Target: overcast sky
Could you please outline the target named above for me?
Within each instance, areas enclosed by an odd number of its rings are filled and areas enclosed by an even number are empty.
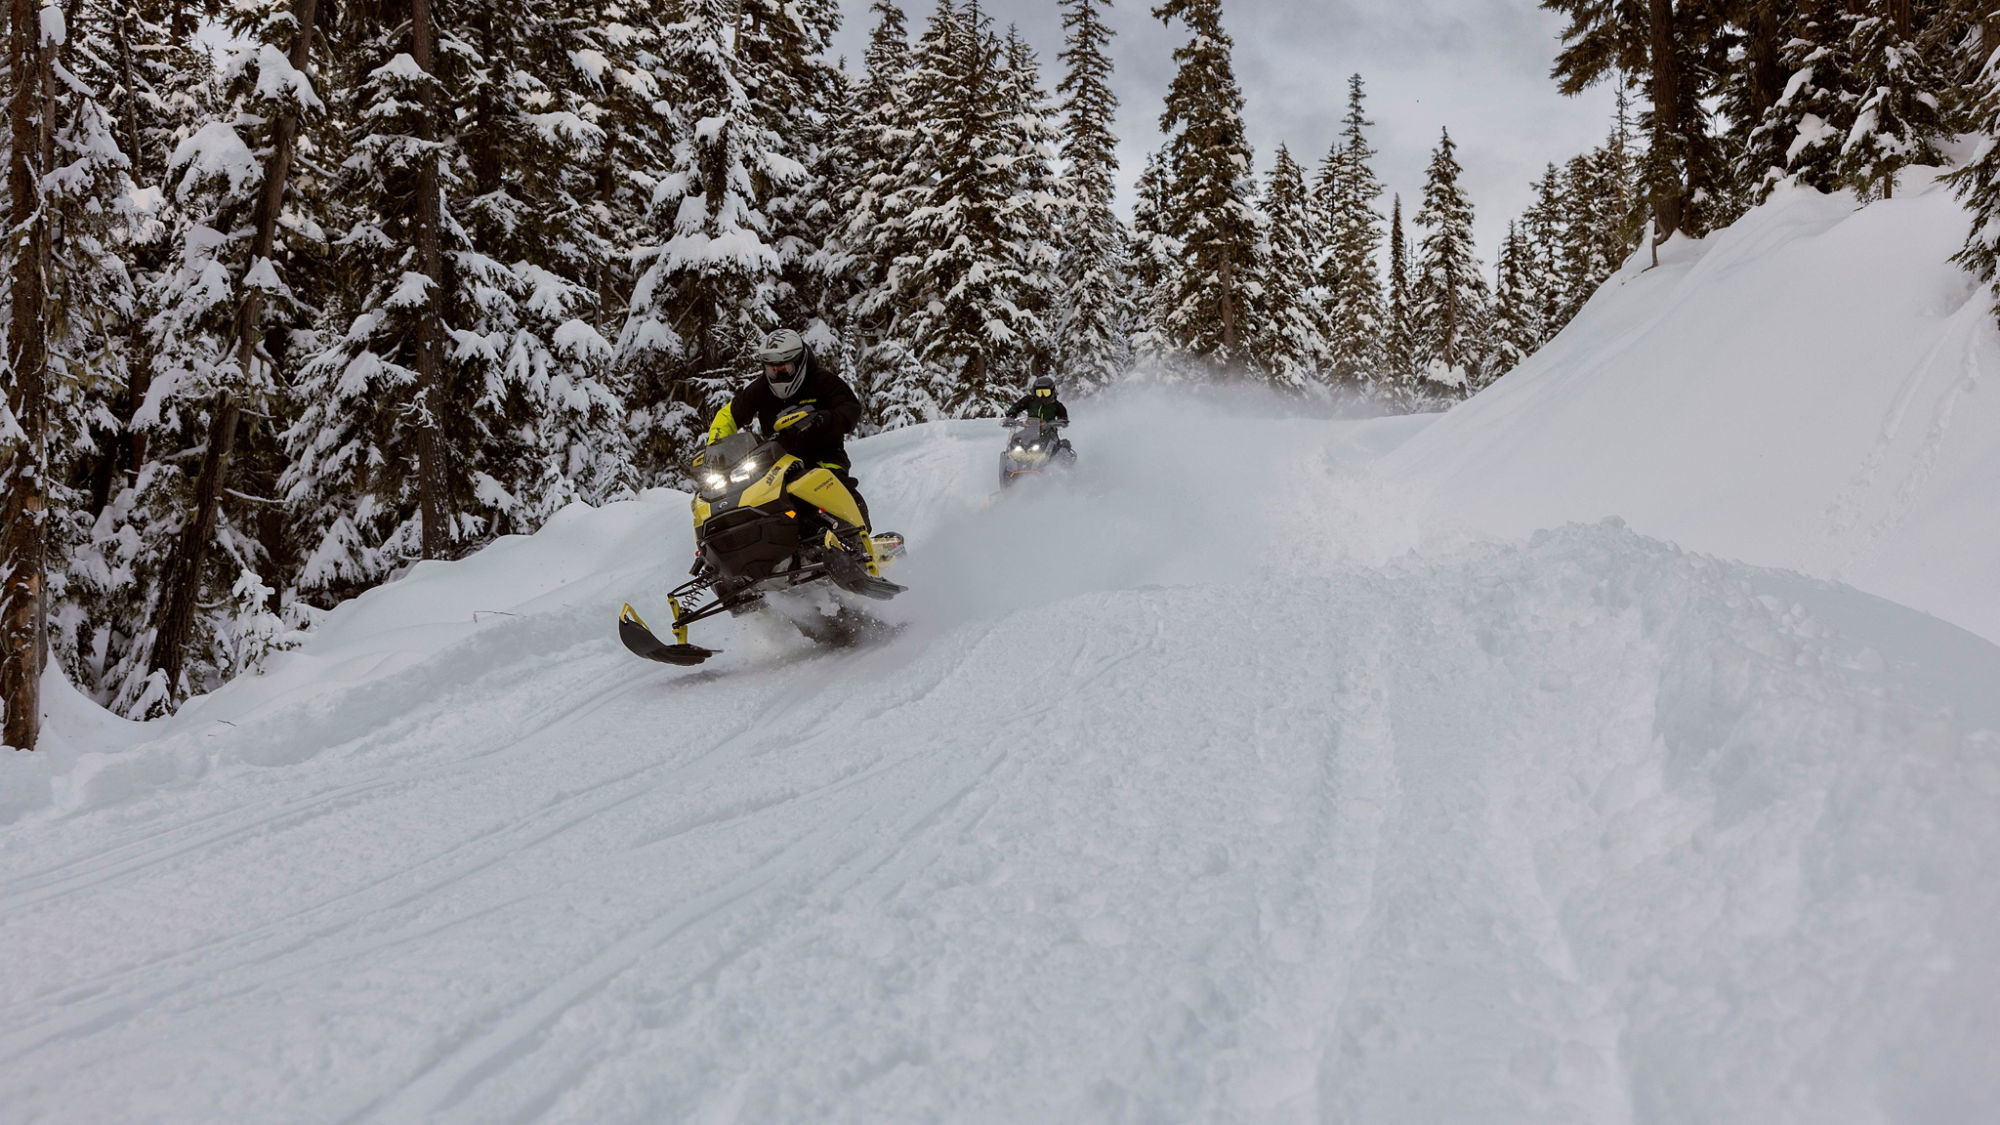
[[[1280,142],[1311,173],[1339,132],[1349,73],[1363,74],[1378,174],[1390,193],[1402,193],[1407,220],[1419,203],[1425,167],[1443,126],[1451,129],[1475,208],[1482,259],[1490,266],[1506,222],[1526,208],[1542,168],[1601,142],[1609,128],[1614,94],[1602,87],[1577,98],[1562,98],[1548,76],[1564,20],[1530,0],[1224,0],[1224,25],[1235,41],[1234,58],[1260,185]],[[1128,210],[1130,193],[1147,153],[1159,145],[1158,119],[1174,67],[1172,51],[1187,38],[1183,25],[1165,27],[1150,15],[1154,0],[1115,0],[1111,14],[1122,188]],[[1040,56],[1044,82],[1052,90],[1060,75],[1061,24],[1057,0],[983,0],[999,31],[1016,23]],[[835,48],[856,70],[872,24],[867,0],[843,0],[846,19]],[[925,27],[935,0],[904,0],[913,36]],[[1386,192],[1379,209],[1387,216],[1390,201]]]

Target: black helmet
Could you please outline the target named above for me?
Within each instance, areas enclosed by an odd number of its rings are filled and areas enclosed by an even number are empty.
[[[1038,398],[1055,398],[1057,391],[1056,384],[1052,377],[1043,375],[1036,378],[1031,385],[1031,393]]]
[[[791,329],[781,329],[770,333],[761,341],[755,356],[764,367],[765,376],[774,393],[781,399],[787,399],[796,393],[805,380],[810,361],[810,353],[801,335]]]

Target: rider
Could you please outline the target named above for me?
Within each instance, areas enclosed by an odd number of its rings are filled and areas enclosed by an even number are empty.
[[[849,490],[862,517],[864,535],[868,525],[868,507],[857,486],[843,440],[862,417],[862,404],[849,386],[833,371],[818,365],[799,332],[783,328],[764,337],[754,356],[763,367],[763,375],[739,389],[731,401],[718,411],[706,435],[711,445],[755,421],[766,435],[775,434],[789,454],[830,469]],[[810,416],[779,431],[774,429],[778,417],[802,409],[814,411]]]
[[[1067,425],[1069,418],[1066,406],[1059,400],[1055,381],[1049,375],[1042,375],[1033,380],[1029,393],[1015,402],[1005,414],[1008,420],[1025,415],[1042,422],[1056,422]],[[1069,442],[1058,434],[1055,452],[1066,459],[1065,463],[1073,463],[1076,454]]]
[[[1033,381],[1029,393],[1015,402],[1005,414],[1009,419],[1025,414],[1042,421],[1060,421],[1066,424],[1069,420],[1066,406],[1058,399],[1056,384],[1051,376],[1041,375]]]

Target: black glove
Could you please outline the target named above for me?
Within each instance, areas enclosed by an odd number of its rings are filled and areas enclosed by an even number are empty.
[[[781,430],[778,434],[782,444],[791,449],[810,444],[817,438],[822,437],[828,430],[829,417],[825,412],[815,412]]]

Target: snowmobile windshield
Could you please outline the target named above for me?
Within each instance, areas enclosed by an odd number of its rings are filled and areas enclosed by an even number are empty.
[[[755,435],[740,431],[711,445],[703,452],[699,464],[695,466],[698,476],[701,471],[726,473],[756,450],[761,443]]]
[[[777,459],[777,447],[772,444],[770,456],[764,452],[768,444],[748,432],[739,432],[715,443],[700,453],[690,464],[690,471],[701,494],[712,498],[721,496],[761,474]]]

